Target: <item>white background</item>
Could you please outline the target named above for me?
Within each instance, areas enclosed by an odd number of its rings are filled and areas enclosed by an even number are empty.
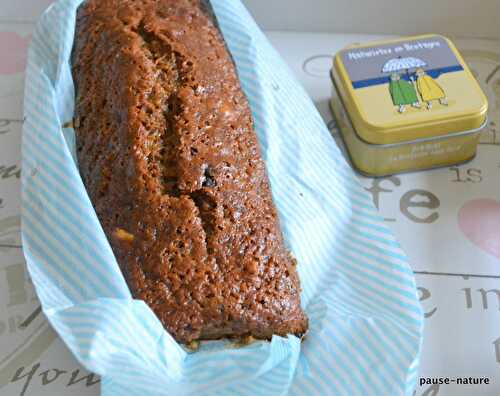
[[[500,6],[500,1],[496,0],[308,0],[244,0],[244,2],[265,30],[285,30],[345,33],[411,34],[423,32],[438,32],[449,35],[471,37],[483,37],[500,38],[500,25],[498,21]]]

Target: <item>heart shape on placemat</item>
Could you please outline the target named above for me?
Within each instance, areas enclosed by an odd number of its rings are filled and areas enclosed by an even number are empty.
[[[466,202],[459,210],[458,215],[458,223],[461,230],[464,234],[471,242],[482,250],[492,255],[500,260],[500,202],[490,199],[477,199]]]
[[[0,32],[0,55],[3,59],[0,63],[0,75],[9,75],[23,72],[26,66],[27,55],[29,43],[31,39],[31,34],[25,37],[21,36],[14,32],[4,31],[6,32]]]

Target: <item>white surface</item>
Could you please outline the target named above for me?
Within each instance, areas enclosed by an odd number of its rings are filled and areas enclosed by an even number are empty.
[[[274,0],[270,1],[254,0],[243,0],[260,25],[267,30],[314,31],[352,33],[356,32],[406,34],[427,33],[431,32],[463,37],[479,37],[500,38],[500,25],[497,21],[500,14],[500,0],[471,1],[467,0],[421,0],[417,1],[399,0],[316,0],[309,1],[299,0]]]
[[[464,234],[458,226],[458,210],[468,202],[480,199],[500,199],[498,183],[500,179],[500,130],[496,137],[498,145],[481,144],[477,159],[457,169],[453,167],[431,171],[396,176],[392,179],[383,181],[361,178],[366,188],[372,188],[374,184],[389,191],[378,193],[379,208],[409,255],[414,270],[493,275],[500,275],[500,248],[497,257],[476,247]],[[372,40],[377,36],[369,35],[345,35],[290,33],[271,33],[269,38],[280,51],[313,98],[327,124],[332,120],[329,104],[331,85],[328,72],[331,66],[331,54],[349,43]],[[495,41],[462,39],[457,42],[479,79],[484,82],[500,64],[500,43]],[[500,83],[500,72],[493,74],[489,84],[483,84],[489,97],[492,109],[500,109],[500,91],[496,91]],[[436,201],[436,208],[405,208],[405,201],[417,202],[421,200],[428,201],[429,197]],[[490,120],[500,126],[500,113],[490,114]],[[481,143],[488,143],[489,134],[481,138]],[[422,190],[424,195],[415,193],[411,196],[413,190]],[[484,52],[474,55],[480,49]],[[492,238],[500,238],[496,233]],[[488,53],[493,59],[487,59]]]
[[[467,169],[480,169],[482,182],[452,182],[456,177],[456,171],[449,168],[397,176],[398,187],[388,180],[381,182],[381,187],[393,191],[380,193],[379,203],[381,213],[406,250],[414,270],[441,272],[494,275],[498,278],[486,278],[417,274],[416,278],[425,311],[427,315],[420,373],[421,377],[489,376],[492,384],[485,386],[443,385],[439,387],[417,387],[417,395],[434,396],[476,396],[500,394],[500,357],[496,353],[500,337],[500,258],[486,253],[466,239],[458,227],[456,219],[458,207],[475,198],[494,198],[500,206],[500,133],[496,136],[496,145],[490,144],[494,139],[489,133],[482,136],[477,158],[468,164],[459,167],[460,177],[465,180]],[[328,105],[331,87],[328,75],[331,62],[330,55],[349,43],[373,39],[379,37],[364,35],[339,35],[272,32],[268,34],[271,40],[311,95],[321,112],[325,121],[336,135]],[[500,100],[500,73],[496,73],[500,68],[500,42],[477,40],[459,40],[457,44],[469,61],[474,72],[482,83],[495,113],[490,114],[491,121],[499,125],[497,104]],[[439,198],[439,207],[431,210],[426,208],[408,209],[416,216],[425,217],[435,212],[439,215],[435,222],[422,224],[411,221],[400,209],[401,198],[407,192],[414,189],[423,189]],[[366,189],[372,187],[374,179],[359,177]],[[492,237],[500,242],[500,226]],[[483,85],[489,76],[489,84]]]
[[[45,8],[55,0],[22,0],[16,1],[2,0],[0,3],[1,4],[0,13],[0,20],[4,21],[13,22],[23,21],[28,22],[34,22]]]
[[[460,234],[455,219],[457,207],[472,198],[485,197],[500,200],[500,167],[500,146],[483,144],[475,161],[460,168],[462,172],[472,168],[481,170],[483,179],[480,183],[468,182],[460,183],[452,182],[455,173],[449,169],[399,176],[400,186],[393,186],[387,179],[381,186],[394,191],[380,194],[380,207],[382,216],[396,219],[388,222],[407,250],[414,268],[437,272],[456,272],[500,274],[500,262],[476,247]],[[500,289],[500,279],[452,276],[417,275],[417,282],[421,291],[424,309],[428,313],[420,374],[424,376],[489,376],[492,382],[490,386],[470,387],[451,385],[432,388],[426,386],[417,388],[416,396],[479,396],[500,394],[500,301],[494,291]],[[46,329],[43,318],[38,315],[26,331],[18,326],[37,306],[29,281],[23,281],[22,252],[17,248],[0,249],[0,395],[21,396],[24,385],[28,383],[25,395],[77,395],[94,396],[99,394],[99,385],[86,386],[85,381],[67,386],[75,369],[79,377],[87,374],[71,356],[59,340],[37,338],[31,330],[32,325]],[[364,35],[300,34],[272,32],[269,36],[318,106],[326,122],[332,125],[327,103],[330,95],[330,86],[327,73],[330,66],[330,55],[348,43],[374,38]],[[22,79],[23,73],[21,67],[16,74],[0,74],[0,166],[19,166],[20,123],[1,120],[21,118]],[[500,109],[499,98],[500,74],[492,74],[500,65],[500,44],[494,41],[460,40],[459,47],[464,48],[479,78],[483,80],[492,75],[486,90],[494,107]],[[402,194],[414,188],[427,189],[439,198],[439,220],[430,224],[414,224],[399,210]],[[4,178],[2,173],[0,177],[0,243],[15,245],[19,243],[18,229],[10,229],[8,235],[2,235],[1,221],[19,212],[19,181],[16,176]],[[0,16],[10,16],[20,20],[34,19],[43,1],[14,3],[0,0]],[[15,32],[21,36],[27,36],[33,24],[0,22],[0,32]],[[32,374],[12,383],[12,367],[25,367],[22,376],[35,368]],[[4,62],[13,54],[0,48],[1,57]],[[9,357],[10,353],[21,346],[26,341],[26,355],[19,349]],[[362,179],[363,186],[372,187],[372,179]],[[495,138],[493,134],[482,139],[485,144]],[[12,268],[10,281],[7,280],[7,267]],[[15,364],[6,370],[8,362]],[[421,216],[427,214],[414,212]]]

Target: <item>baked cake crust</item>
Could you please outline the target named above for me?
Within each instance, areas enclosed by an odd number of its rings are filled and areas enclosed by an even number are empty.
[[[78,10],[72,61],[72,70],[76,89],[75,126],[79,167],[86,188],[133,296],[146,302],[177,341],[187,343],[193,340],[248,336],[269,339],[272,335],[303,334],[307,328],[307,320],[300,307],[300,289],[294,261],[285,248],[264,165],[260,155],[247,100],[242,92],[233,62],[207,3],[197,0],[86,0]]]

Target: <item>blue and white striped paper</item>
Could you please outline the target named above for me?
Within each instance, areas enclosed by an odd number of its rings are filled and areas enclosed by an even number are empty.
[[[303,344],[295,337],[274,337],[271,342],[258,342],[242,348],[233,348],[223,341],[204,343],[197,353],[187,353],[166,333],[153,313],[143,302],[132,299],[84,188],[74,158],[74,130],[61,126],[73,118],[74,93],[69,61],[74,32],[76,8],[82,0],[60,0],[45,12],[37,25],[29,55],[25,96],[25,121],[23,133],[22,220],[23,245],[29,271],[47,318],[80,362],[89,369],[103,376],[102,394],[106,396],[125,395],[252,395],[411,395],[416,380],[423,322],[412,273],[404,254],[342,157],[313,104],[242,5],[239,0],[211,0],[221,28],[236,63],[243,88],[249,100],[286,240],[298,261],[303,306],[310,320],[310,330]]]

